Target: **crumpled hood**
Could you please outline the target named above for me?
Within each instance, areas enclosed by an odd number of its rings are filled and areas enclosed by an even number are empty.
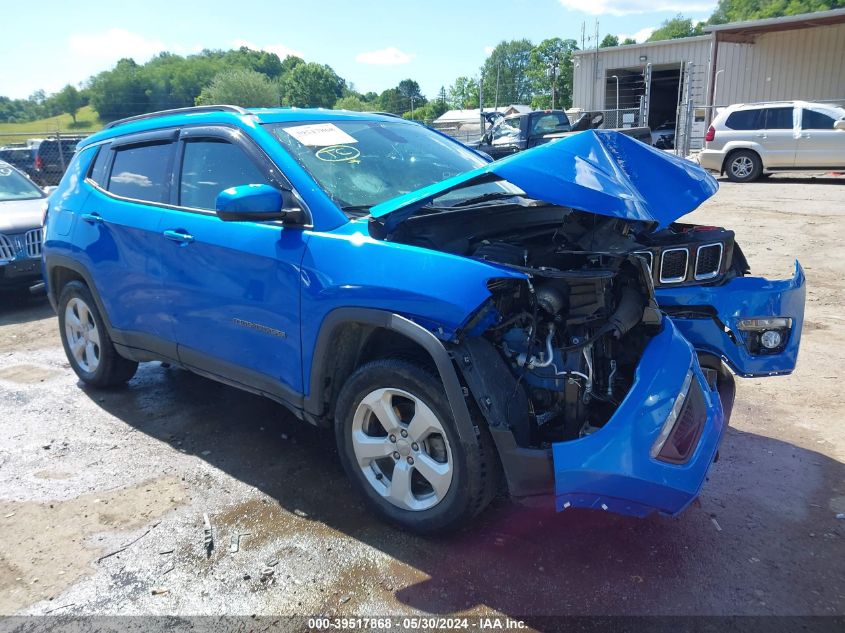
[[[0,202],[0,233],[16,233],[35,228],[40,227],[43,216],[43,208],[44,198],[39,198],[30,200],[20,200],[4,201]]]
[[[386,228],[391,230],[435,198],[452,190],[490,180],[503,179],[522,189],[529,197],[549,203],[601,215],[654,223],[656,228],[662,228],[693,210],[717,191],[717,181],[698,165],[646,145],[623,134],[608,130],[590,130],[522,152],[381,203],[369,210],[373,218],[382,218]]]

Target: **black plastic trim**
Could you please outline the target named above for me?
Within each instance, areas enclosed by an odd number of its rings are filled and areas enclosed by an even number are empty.
[[[304,400],[304,409],[306,414],[317,417],[323,415],[325,410],[323,378],[327,364],[333,360],[329,347],[334,333],[338,327],[347,324],[359,324],[383,328],[400,333],[419,345],[430,355],[435,364],[443,385],[462,441],[475,443],[476,432],[464,396],[463,389],[448,352],[440,340],[425,328],[408,319],[396,314],[379,310],[363,308],[338,308],[329,313],[323,321],[314,351],[310,377],[310,393]]]

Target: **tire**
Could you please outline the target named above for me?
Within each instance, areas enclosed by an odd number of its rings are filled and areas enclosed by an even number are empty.
[[[725,172],[730,181],[742,183],[754,181],[759,178],[762,172],[762,163],[760,157],[756,152],[749,150],[739,150],[729,155],[725,163]]]
[[[81,380],[89,385],[100,388],[112,387],[126,382],[133,377],[139,364],[124,358],[118,354],[112,342],[89,288],[80,281],[71,281],[62,288],[58,303],[58,314],[61,340],[70,365]]]
[[[335,431],[340,459],[349,478],[378,516],[406,530],[421,534],[435,534],[454,530],[467,523],[487,506],[498,490],[500,468],[490,435],[483,424],[478,424],[473,438],[468,442],[461,442],[446,394],[438,377],[418,364],[402,359],[382,359],[365,364],[353,373],[341,389],[336,406]]]

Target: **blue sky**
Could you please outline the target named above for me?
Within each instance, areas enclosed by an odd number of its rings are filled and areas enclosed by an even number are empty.
[[[135,0],[39,0],[35,2],[8,1],[3,10],[4,33],[0,37],[0,96],[25,97],[40,88],[50,93],[69,83],[78,84],[97,72],[110,68],[120,57],[131,57],[141,63],[163,49],[185,55],[206,48],[226,49],[242,45],[283,54],[295,53],[310,61],[328,64],[358,90],[380,92],[408,76],[417,80],[428,98],[461,75],[475,76],[492,47],[502,40],[526,38],[536,42],[552,37],[581,39],[581,23],[586,21],[588,35],[594,32],[596,18],[600,23],[600,38],[609,33],[644,40],[655,26],[679,12],[698,20],[710,16],[716,0],[488,0],[468,2],[457,0],[323,0],[319,2],[278,0]]]

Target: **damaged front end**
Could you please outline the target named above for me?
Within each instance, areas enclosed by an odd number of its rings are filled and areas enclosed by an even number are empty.
[[[749,269],[729,230],[676,224],[676,220],[716,192],[716,182],[700,168],[617,134],[592,131],[531,150],[374,207],[371,234],[382,239],[466,257],[490,264],[489,299],[465,321],[448,343],[473,403],[485,418],[500,455],[511,495],[521,497],[554,493],[558,511],[573,507],[592,508],[636,516],[679,513],[696,497],[717,452],[733,406],[734,380],[722,360],[739,374],[757,375],[792,371],[803,317],[803,276],[798,268],[792,281],[773,282],[745,277]],[[513,199],[488,204],[483,196],[462,208],[437,206],[437,198],[459,188],[500,181],[517,187]]]

